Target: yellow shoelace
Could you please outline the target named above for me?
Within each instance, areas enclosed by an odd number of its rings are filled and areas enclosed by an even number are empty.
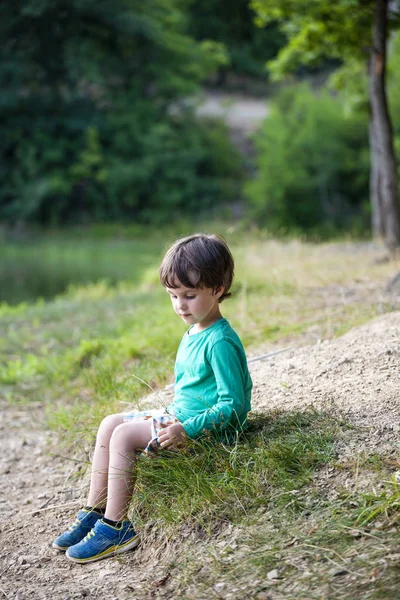
[[[95,536],[96,534],[93,528],[85,537],[83,541],[87,542],[90,538]]]
[[[81,521],[78,519],[76,519],[74,523],[69,527],[69,530],[72,531],[81,524]]]

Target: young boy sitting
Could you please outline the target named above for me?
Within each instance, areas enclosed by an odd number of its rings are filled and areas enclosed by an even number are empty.
[[[199,438],[205,435],[212,435],[218,440],[230,441],[235,433],[244,429],[250,405],[252,384],[243,347],[239,338],[220,311],[220,303],[228,297],[234,273],[234,261],[225,240],[217,235],[196,234],[176,241],[166,254],[160,267],[160,280],[170,297],[174,311],[189,327],[182,340],[176,357],[174,399],[166,410],[124,413],[107,416],[100,425],[97,436],[92,465],[90,488],[86,507],[80,510],[75,521],[66,532],[55,539],[52,547],[64,551],[70,560],[80,563],[92,562],[127,551],[138,545],[139,539],[127,515],[134,487],[134,466],[139,453],[154,456],[164,450],[179,450],[188,438]]]

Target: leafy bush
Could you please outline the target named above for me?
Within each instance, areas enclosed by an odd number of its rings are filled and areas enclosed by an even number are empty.
[[[240,162],[239,155],[230,142],[226,128],[223,123],[215,121],[198,121],[189,113],[150,124],[138,137],[133,130],[138,125],[132,122],[131,126],[121,127],[117,116],[111,118],[112,130],[117,133],[110,140],[107,187],[109,200],[117,219],[127,216],[140,221],[150,223],[165,222],[174,217],[204,212],[212,208],[215,204],[229,200],[240,179]]]
[[[48,1],[23,0],[5,8],[0,28],[4,42],[0,50],[0,84],[3,91],[0,106],[3,128],[0,143],[0,174],[4,183],[0,191],[0,220],[48,223],[84,222],[104,220],[165,221],[174,214],[206,210],[216,202],[224,201],[236,187],[239,169],[237,156],[223,127],[217,123],[198,122],[181,100],[194,95],[206,75],[226,60],[224,47],[216,41],[197,42],[187,34],[187,7],[178,0],[159,0],[137,5],[131,2],[105,0],[100,6],[95,0],[71,1],[66,10],[61,0]]]
[[[285,37],[275,22],[262,29],[255,24],[255,13],[247,0],[230,0],[230,2],[221,2],[217,0],[192,0],[189,10],[189,31],[196,40],[210,39],[223,43],[228,53],[229,65],[221,67],[219,75],[222,81],[228,71],[240,76],[256,78],[265,82],[268,76],[266,65],[267,61],[275,57],[278,51],[285,44]]]
[[[365,218],[365,204],[368,199],[368,163],[367,115],[346,115],[339,97],[333,97],[324,91],[315,93],[306,85],[302,85],[282,90],[271,108],[271,113],[256,138],[257,156],[257,172],[254,180],[248,183],[246,190],[254,215],[272,229],[284,229],[306,231],[316,228],[328,231],[349,226],[355,217],[361,219]]]

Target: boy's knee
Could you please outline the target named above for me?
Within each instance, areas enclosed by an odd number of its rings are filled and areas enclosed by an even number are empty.
[[[114,446],[120,445],[124,445],[128,441],[132,442],[132,437],[131,428],[129,427],[129,423],[119,423],[114,429],[111,436],[110,444]]]
[[[113,414],[105,417],[102,421],[99,427],[98,434],[102,436],[111,437],[115,429],[121,424],[122,420],[122,416],[118,414]]]

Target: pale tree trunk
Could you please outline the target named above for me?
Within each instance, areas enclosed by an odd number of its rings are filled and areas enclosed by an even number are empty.
[[[379,186],[379,193],[374,197],[374,190],[371,189],[371,197],[373,209],[381,210],[375,217],[378,228],[380,218],[385,242],[390,250],[400,246],[400,214],[396,162],[393,144],[392,127],[388,107],[385,84],[386,66],[386,52],[387,30],[388,0],[376,0],[373,28],[373,38],[370,58],[369,81],[369,90],[371,113],[371,131],[373,139],[371,146],[372,159],[371,165],[375,171],[371,175],[371,182],[378,178]]]

